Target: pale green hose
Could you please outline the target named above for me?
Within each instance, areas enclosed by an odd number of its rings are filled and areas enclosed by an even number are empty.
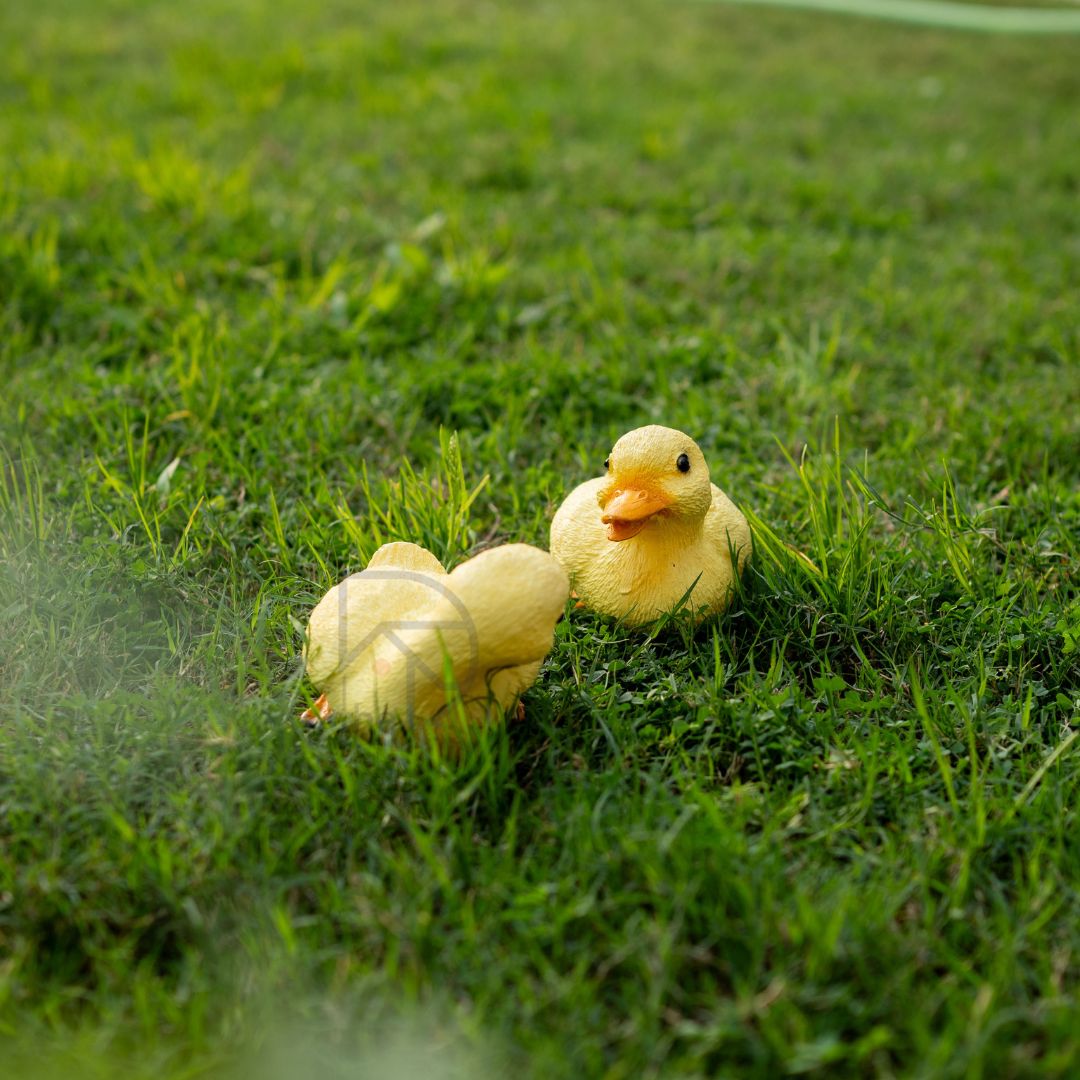
[[[855,15],[925,26],[999,33],[1032,34],[1065,34],[1080,33],[1080,11],[1047,8],[1000,7],[935,0],[697,0],[697,2],[717,2],[775,6],[787,8]]]

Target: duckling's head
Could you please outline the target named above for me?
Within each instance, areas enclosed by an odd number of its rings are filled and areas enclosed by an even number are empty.
[[[617,441],[605,463],[608,482],[601,490],[598,500],[609,540],[620,542],[635,536],[647,527],[657,529],[678,525],[702,524],[711,506],[712,490],[708,466],[700,449],[690,437],[677,430],[655,424],[629,431]]]

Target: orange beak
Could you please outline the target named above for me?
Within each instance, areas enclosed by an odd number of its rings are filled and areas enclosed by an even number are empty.
[[[619,542],[628,539],[638,534],[645,526],[651,517],[669,507],[671,501],[666,495],[643,489],[628,488],[616,490],[605,505],[602,521],[607,527],[608,540]]]

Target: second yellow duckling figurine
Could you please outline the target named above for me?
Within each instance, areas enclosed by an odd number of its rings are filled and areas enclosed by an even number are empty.
[[[550,536],[550,551],[570,576],[572,587],[586,606],[638,626],[672,610],[689,591],[687,606],[696,620],[727,607],[737,575],[741,573],[751,553],[751,535],[746,519],[724,492],[711,482],[709,468],[699,447],[686,433],[653,424],[622,435],[604,464],[605,475],[582,484],[570,493],[553,518]]]
[[[325,595],[310,615],[306,653],[307,673],[322,695],[304,718],[312,721],[332,713],[350,717],[365,731],[395,721],[444,743],[457,743],[456,720],[479,723],[500,718],[535,680],[542,662],[552,646],[555,625],[563,613],[569,589],[566,573],[548,553],[524,544],[509,544],[483,551],[448,573],[432,553],[413,543],[397,542],[381,546],[364,570],[342,581]]]

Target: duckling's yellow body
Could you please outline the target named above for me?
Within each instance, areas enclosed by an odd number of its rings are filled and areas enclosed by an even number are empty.
[[[648,622],[673,609],[688,592],[687,607],[697,621],[726,607],[751,551],[750,531],[744,515],[712,481],[703,455],[692,438],[674,429],[653,425],[628,432],[615,445],[605,466],[605,475],[577,486],[558,510],[551,525],[550,551],[570,576],[572,587],[586,606],[634,625]]]
[[[533,682],[552,643],[555,624],[563,612],[568,594],[567,576],[550,554],[525,544],[510,544],[483,552],[448,573],[431,552],[412,543],[390,543],[378,549],[366,569],[344,580],[325,595],[310,616],[306,654],[308,674],[332,711],[355,719],[364,730],[388,720],[438,735],[462,717],[475,724],[500,717]],[[453,703],[448,709],[448,674]]]

